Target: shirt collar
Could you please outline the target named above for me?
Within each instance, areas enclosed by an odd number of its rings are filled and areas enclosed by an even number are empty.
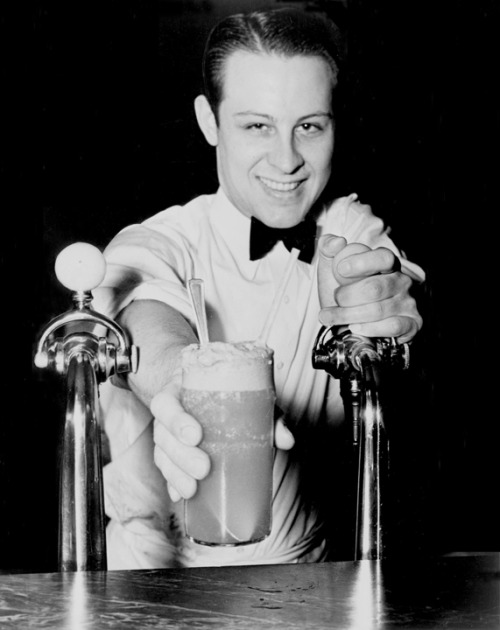
[[[214,202],[211,208],[211,222],[221,236],[237,260],[247,260],[253,264],[249,259],[249,240],[251,219],[240,212],[229,200],[221,187],[220,187],[216,193]]]
[[[227,247],[240,266],[246,268],[250,274],[256,273],[258,268],[269,259],[269,255],[262,259],[252,262],[249,257],[249,250],[251,219],[240,212],[228,198],[222,188],[219,187],[210,210],[211,223],[223,239]],[[288,261],[289,253],[283,245],[282,250],[270,252],[272,257],[278,255],[283,260]],[[298,264],[303,267],[307,275],[311,273],[312,265],[298,261]],[[318,257],[316,252],[313,261]],[[322,232],[319,230],[318,235]]]

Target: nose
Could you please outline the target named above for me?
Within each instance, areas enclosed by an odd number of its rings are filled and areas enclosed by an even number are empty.
[[[271,165],[277,168],[282,172],[287,174],[291,174],[295,172],[304,164],[304,160],[297,146],[297,142],[293,135],[288,136],[277,134],[268,155],[268,160]]]

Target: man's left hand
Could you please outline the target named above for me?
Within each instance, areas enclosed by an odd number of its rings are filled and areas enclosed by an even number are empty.
[[[412,279],[402,272],[399,258],[390,250],[383,247],[372,250],[365,245],[358,243],[347,244],[345,238],[327,235],[320,240],[319,247],[318,283],[321,308],[319,319],[324,326],[348,326],[351,332],[369,337],[395,337],[400,344],[410,341],[422,327],[422,318],[418,311],[415,299],[411,295]]]

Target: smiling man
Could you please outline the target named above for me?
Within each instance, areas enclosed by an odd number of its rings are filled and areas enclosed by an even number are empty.
[[[208,142],[217,148],[217,167],[220,184],[228,198],[241,213],[248,217],[255,217],[271,227],[280,228],[292,227],[304,219],[324,189],[329,179],[334,141],[334,122],[332,100],[335,77],[331,68],[322,58],[303,56],[285,57],[278,54],[259,54],[240,51],[232,54],[226,63],[224,72],[225,82],[224,97],[220,104],[217,119],[205,95],[200,95],[195,102],[198,122]]]
[[[108,567],[127,568],[319,561],[327,557],[328,547],[318,489],[323,487],[324,455],[315,449],[324,434],[324,427],[342,423],[343,408],[337,382],[311,367],[311,352],[320,324],[348,325],[362,335],[392,337],[401,343],[411,341],[423,323],[410,292],[412,284],[424,280],[421,268],[405,260],[376,216],[353,195],[335,200],[323,198],[330,177],[335,133],[335,90],[341,78],[335,25],[309,13],[286,9],[233,16],[222,21],[209,35],[204,60],[205,93],[195,99],[195,114],[204,137],[215,149],[220,187],[216,193],[200,196],[184,206],[175,206],[120,232],[106,248],[107,277],[95,293],[95,308],[120,321],[139,350],[139,369],[124,382],[104,385],[101,396],[105,431],[109,439],[112,460],[105,468],[106,511],[110,519],[108,530]],[[267,342],[274,352],[274,377],[279,411],[275,434],[273,525],[270,536],[259,543],[231,548],[204,547],[190,542],[182,532],[182,501],[195,495],[198,482],[210,472],[210,459],[203,449],[201,426],[182,407],[179,398],[179,353],[185,345],[197,342],[187,283],[192,276],[204,279],[210,340],[215,341],[245,341],[259,337],[288,262],[292,245],[301,248]]]

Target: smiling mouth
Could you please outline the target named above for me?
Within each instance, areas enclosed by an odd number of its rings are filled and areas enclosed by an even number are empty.
[[[261,181],[265,186],[273,191],[280,192],[291,192],[295,190],[299,187],[303,180],[285,183],[272,180],[262,177],[258,177],[259,181]]]

